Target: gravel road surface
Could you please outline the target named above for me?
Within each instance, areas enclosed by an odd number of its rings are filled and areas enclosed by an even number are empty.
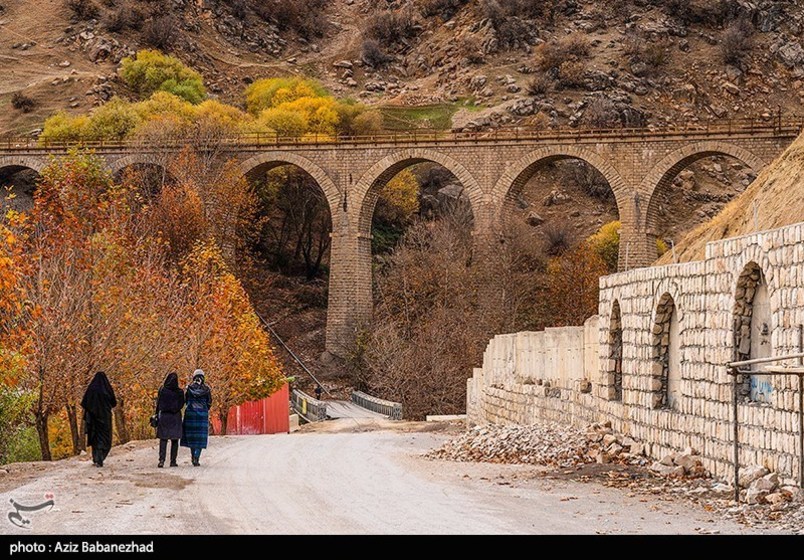
[[[635,495],[596,484],[541,478],[537,467],[428,461],[420,455],[445,441],[445,433],[404,429],[373,429],[345,419],[327,423],[327,431],[304,431],[288,435],[212,437],[199,469],[191,466],[187,449],[182,449],[178,468],[156,469],[157,441],[137,442],[113,449],[104,469],[96,469],[84,456],[50,464],[11,465],[0,477],[0,503],[9,508],[10,499],[28,505],[39,503],[52,494],[55,505],[51,510],[30,513],[31,528],[24,533],[141,533],[347,533],[374,534],[485,533],[739,533],[747,529],[680,503]],[[24,532],[8,522],[5,510],[0,521],[0,534]]]

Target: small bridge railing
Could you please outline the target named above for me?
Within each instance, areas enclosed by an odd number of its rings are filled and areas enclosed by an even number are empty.
[[[315,422],[327,420],[327,406],[326,402],[316,399],[295,388],[291,393],[291,405],[294,411],[298,413],[302,418],[309,422]]]
[[[402,131],[385,131],[374,134],[349,136],[341,135],[312,134],[301,137],[262,133],[250,133],[217,138],[213,146],[228,146],[234,148],[256,148],[264,146],[288,146],[300,145],[309,146],[339,144],[393,144],[417,142],[464,142],[522,140],[545,140],[568,141],[600,138],[659,137],[683,135],[705,136],[709,135],[764,134],[779,136],[798,135],[804,128],[804,117],[775,114],[757,118],[715,120],[677,125],[664,123],[640,128],[598,128],[581,126],[573,128],[544,128],[513,126],[501,127],[486,131],[458,131],[427,129],[417,129]],[[152,151],[180,149],[188,143],[185,139],[163,141],[157,144],[138,140],[110,140],[67,142],[52,142],[22,137],[0,137],[0,150],[33,150],[42,151],[65,150],[78,146],[103,150],[116,150],[142,148]]]
[[[351,401],[355,404],[366,409],[386,416],[392,420],[402,420],[402,404],[395,402],[382,399],[375,397],[361,391],[353,391],[351,394]]]

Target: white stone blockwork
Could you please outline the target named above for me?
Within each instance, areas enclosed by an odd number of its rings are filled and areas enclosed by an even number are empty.
[[[581,425],[610,419],[615,429],[646,443],[647,453],[658,458],[667,452],[692,447],[700,452],[713,474],[727,477],[732,471],[732,383],[724,364],[756,346],[742,340],[751,322],[754,285],[744,280],[752,274],[766,284],[770,320],[765,329],[771,346],[761,348],[762,355],[798,352],[800,325],[804,324],[804,223],[708,244],[704,261],[634,270],[601,278],[599,312],[582,326],[496,336],[489,342],[482,365],[468,381],[467,411],[469,423],[532,423],[543,419]],[[739,414],[742,464],[760,464],[791,478],[798,469],[797,428],[797,380],[793,377],[757,377],[741,380]],[[668,387],[666,360],[668,343],[677,357],[680,379],[671,379],[672,399],[661,398]],[[621,356],[622,399],[615,397],[612,356]],[[611,336],[612,324],[621,326],[622,354],[609,347],[619,336]],[[664,304],[670,295],[678,323],[672,329]],[[619,303],[621,318],[612,322],[611,314],[615,301]]]

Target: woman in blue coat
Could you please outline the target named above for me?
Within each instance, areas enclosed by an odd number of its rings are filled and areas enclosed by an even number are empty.
[[[207,447],[209,424],[209,412],[212,402],[210,387],[205,382],[205,373],[198,368],[193,374],[193,381],[187,388],[185,394],[186,407],[183,426],[183,434],[181,440],[181,445],[190,448],[193,466],[200,466],[199,458],[202,450]]]
[[[166,457],[168,440],[170,440],[170,467],[177,467],[178,442],[182,435],[182,417],[181,410],[184,405],[185,397],[179,386],[177,373],[173,372],[167,375],[158,395],[157,402],[157,413],[158,417],[157,430],[157,436],[160,440],[158,468],[163,468]]]

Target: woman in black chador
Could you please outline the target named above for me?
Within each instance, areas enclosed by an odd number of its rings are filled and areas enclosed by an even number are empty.
[[[97,467],[101,467],[112,446],[112,410],[117,404],[114,392],[107,377],[104,372],[98,372],[88,386],[80,405],[84,410],[84,421],[88,444],[92,449],[93,464]]]
[[[158,468],[164,467],[167,449],[168,439],[171,443],[170,452],[170,467],[177,466],[177,456],[179,445],[179,440],[182,436],[182,416],[181,411],[185,401],[184,393],[179,386],[177,373],[173,372],[168,374],[159,392],[157,402],[157,412],[158,416],[157,435],[160,441],[159,448],[159,457]]]

